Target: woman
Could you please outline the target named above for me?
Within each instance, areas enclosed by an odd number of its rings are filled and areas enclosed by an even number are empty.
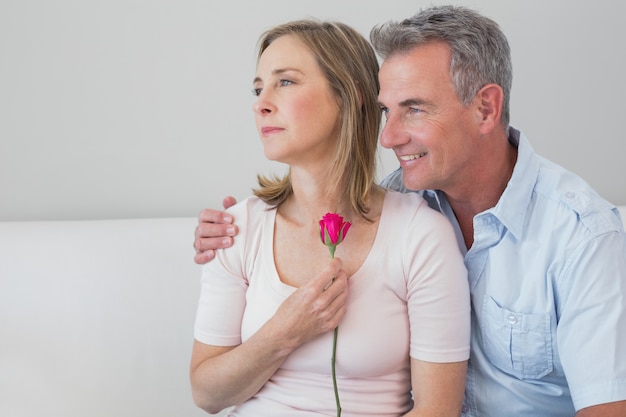
[[[373,50],[360,34],[343,24],[299,20],[276,27],[262,36],[253,91],[257,98],[253,108],[266,157],[290,165],[285,178],[259,178],[260,185],[253,196],[229,209],[240,226],[239,236],[232,248],[219,252],[215,260],[204,266],[190,371],[194,401],[211,414],[233,405],[232,416],[287,416],[336,415],[336,405],[331,374],[332,330],[339,325],[336,358],[338,393],[344,416],[386,416],[417,415],[425,410],[447,415],[460,415],[469,345],[469,301],[466,273],[450,224],[439,214],[428,208],[419,195],[386,191],[374,184],[377,137],[381,117],[376,98],[378,64]],[[320,238],[319,220],[329,211],[347,218],[353,224],[332,261]]]

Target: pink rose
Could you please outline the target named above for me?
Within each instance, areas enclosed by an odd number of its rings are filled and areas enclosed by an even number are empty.
[[[323,243],[328,246],[331,253],[331,257],[334,257],[334,253],[337,245],[341,243],[345,237],[351,225],[351,222],[345,222],[343,217],[335,213],[326,213],[320,221],[320,234],[322,242]]]
[[[351,222],[345,222],[343,217],[335,213],[326,213],[320,221],[320,234],[322,243],[328,247],[330,252],[331,258],[334,258],[336,246],[342,242],[346,235],[351,225]],[[337,417],[340,417],[342,411],[340,403],[336,377],[336,350],[338,334],[338,327],[335,327],[334,332],[331,362],[333,384],[337,408]]]

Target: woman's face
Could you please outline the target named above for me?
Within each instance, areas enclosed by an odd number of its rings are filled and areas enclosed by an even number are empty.
[[[330,160],[334,152],[339,129],[340,112],[339,105],[328,82],[310,49],[295,36],[287,35],[274,40],[262,54],[258,62],[256,76],[254,80],[254,93],[258,97],[253,107],[256,118],[256,126],[263,144],[266,157],[292,166],[313,164]]]

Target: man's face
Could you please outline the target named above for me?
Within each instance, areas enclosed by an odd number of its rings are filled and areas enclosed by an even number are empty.
[[[407,188],[416,190],[429,189],[438,189],[447,193],[465,185],[469,179],[463,173],[480,159],[474,157],[478,151],[476,144],[478,124],[480,117],[473,104],[465,107],[455,92],[450,75],[450,49],[443,43],[432,43],[417,47],[406,53],[394,54],[383,61],[379,74],[380,86],[379,101],[386,120],[381,136],[381,145],[394,151],[403,169],[403,179]]]

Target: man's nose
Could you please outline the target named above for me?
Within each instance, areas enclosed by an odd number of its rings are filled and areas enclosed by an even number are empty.
[[[380,144],[385,148],[390,149],[401,144],[405,141],[406,133],[404,133],[402,127],[400,123],[396,118],[392,116],[388,116],[384,122],[380,137]]]

